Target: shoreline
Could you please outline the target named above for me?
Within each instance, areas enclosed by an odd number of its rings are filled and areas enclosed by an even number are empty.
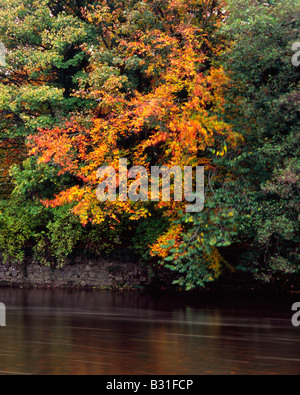
[[[196,288],[188,291],[175,285],[166,286],[161,284],[150,284],[143,286],[123,285],[125,286],[76,286],[72,285],[38,284],[30,284],[26,283],[22,284],[17,284],[0,281],[0,288],[19,289],[28,290],[32,289],[45,290],[87,291],[94,292],[104,291],[114,293],[138,292],[145,293],[163,294],[188,295],[192,295],[204,297],[215,297],[222,296],[226,297],[237,296],[285,296],[298,298],[300,301],[300,290],[283,287],[279,284],[267,284],[255,283],[244,286],[240,284],[232,287],[232,283],[226,286],[215,284],[205,288]]]
[[[224,273],[219,279],[207,284],[205,288],[198,288],[187,291],[182,287],[172,284],[178,278],[178,274],[160,266],[147,267],[136,262],[122,262],[101,257],[96,258],[78,257],[73,263],[68,261],[62,268],[54,268],[30,261],[21,263],[11,262],[5,264],[0,262],[0,287],[48,289],[89,290],[102,290],[114,292],[136,291],[169,292],[205,295],[230,295],[277,294],[300,295],[300,275],[286,276],[279,280],[267,283],[260,282],[248,274],[236,271],[235,273]]]

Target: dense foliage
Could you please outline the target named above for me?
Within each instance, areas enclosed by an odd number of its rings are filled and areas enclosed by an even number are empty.
[[[159,263],[181,274],[177,284],[189,289],[214,281],[226,272],[248,272],[261,281],[270,282],[299,272],[299,68],[292,64],[292,46],[299,37],[299,1],[218,0],[134,0],[72,1],[0,0],[0,40],[7,47],[6,66],[0,66],[0,164],[1,179],[0,222],[0,248],[5,258],[22,260],[27,256],[46,264],[63,265],[66,258],[79,254],[131,254],[150,267]],[[118,170],[119,158],[127,158],[129,166],[144,166],[150,174],[151,166],[205,166],[205,209],[198,213],[185,213],[185,202],[118,201],[100,203],[96,196],[98,167],[109,165]]]

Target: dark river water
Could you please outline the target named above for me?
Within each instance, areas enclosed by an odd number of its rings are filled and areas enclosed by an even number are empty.
[[[292,313],[291,307],[294,302],[300,302],[300,293],[293,297],[253,297],[229,296],[215,297],[163,293],[155,294],[136,292],[115,293],[106,291],[14,289],[0,287],[0,301],[6,305],[6,327],[0,327],[0,374],[67,375],[174,375],[244,374],[300,374],[300,327],[294,327],[291,322]]]

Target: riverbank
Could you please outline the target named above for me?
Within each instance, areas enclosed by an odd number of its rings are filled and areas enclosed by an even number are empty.
[[[10,262],[6,264],[0,262],[0,285],[5,286],[26,287],[66,288],[114,289],[129,288],[127,289],[148,287],[154,284],[160,283],[162,287],[170,287],[175,277],[174,273],[161,269],[151,269],[133,262],[128,262],[124,263],[117,261],[102,258],[92,259],[78,258],[73,262],[67,261],[65,265],[61,268],[53,268],[36,263],[28,262],[22,263]]]
[[[0,287],[32,288],[58,288],[79,289],[114,290],[148,289],[157,290],[184,291],[173,284],[178,275],[162,267],[150,268],[134,262],[123,262],[102,258],[92,259],[82,258],[76,258],[73,262],[67,261],[63,268],[54,268],[31,262],[20,263],[12,262],[5,264],[0,262]],[[300,276],[288,277],[274,283],[263,283],[253,280],[251,276],[239,273],[234,273],[210,284],[203,289],[198,289],[194,292],[207,295],[246,294],[283,294],[283,293],[300,295]]]

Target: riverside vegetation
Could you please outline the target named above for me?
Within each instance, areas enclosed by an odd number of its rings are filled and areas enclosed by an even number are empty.
[[[87,256],[132,256],[148,267],[163,265],[179,274],[177,284],[186,289],[202,287],[230,274],[247,273],[255,280],[270,284],[299,274],[299,99],[299,68],[292,63],[294,42],[299,41],[299,0],[164,0],[97,0],[0,0],[0,40],[6,48],[6,61],[0,67],[0,247],[3,259],[19,261],[30,259],[45,265],[62,266],[67,258],[80,254]],[[205,209],[197,213],[185,213],[184,202],[119,201],[99,202],[96,197],[97,171],[102,165],[117,168],[120,158],[127,158],[129,166],[143,166],[150,171],[151,166],[205,166]]]

